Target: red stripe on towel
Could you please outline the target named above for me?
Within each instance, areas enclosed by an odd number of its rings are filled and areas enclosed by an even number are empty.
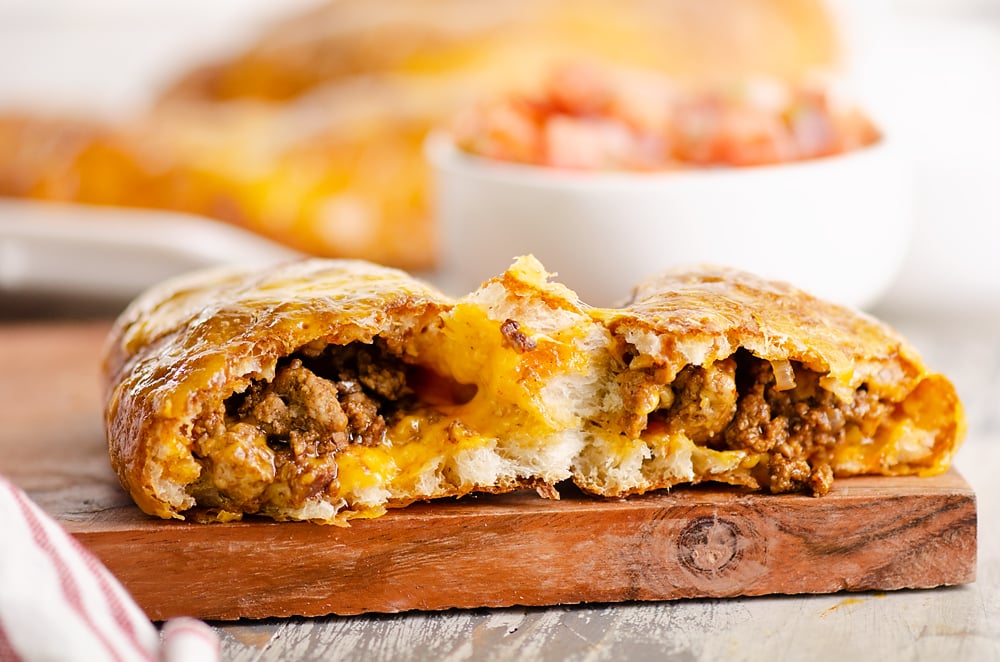
[[[78,540],[71,536],[67,536],[71,544],[84,560],[86,566],[96,578],[102,593],[108,601],[113,618],[120,628],[127,636],[129,640],[137,650],[145,654],[145,649],[139,639],[139,635],[134,622],[130,619],[120,592],[108,579],[106,570],[92,554],[82,546]]]
[[[22,659],[15,650],[5,630],[2,622],[0,622],[0,660],[14,662],[18,662]]]
[[[35,543],[49,558],[57,573],[62,591],[68,603],[78,614],[108,652],[112,655],[115,660],[123,660],[122,656],[114,647],[104,634],[94,623],[84,606],[79,587],[71,570],[65,561],[56,550],[41,521],[22,495],[20,491],[15,489],[12,493],[23,514]]]
[[[219,640],[212,632],[207,625],[203,622],[183,617],[166,622],[163,632],[165,637],[171,639],[179,633],[185,635],[195,635],[216,649],[219,649]]]

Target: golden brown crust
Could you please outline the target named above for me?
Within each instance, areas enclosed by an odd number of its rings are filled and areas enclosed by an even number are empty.
[[[292,264],[263,274],[226,270],[205,273],[152,290],[135,301],[116,323],[106,348],[104,360],[107,392],[106,420],[111,461],[122,483],[145,512],[168,518],[194,505],[187,495],[163,493],[164,478],[172,478],[181,486],[191,483],[200,471],[191,459],[192,427],[198,416],[217,407],[230,394],[244,389],[251,380],[274,373],[277,360],[318,339],[335,344],[370,342],[376,335],[395,343],[426,323],[425,318],[450,305],[444,295],[398,271],[359,262],[318,260]]]
[[[426,269],[434,264],[436,249],[431,219],[428,214],[429,174],[420,148],[426,132],[453,100],[440,85],[387,77],[344,82],[285,104],[246,101],[177,103],[115,125],[84,118],[0,116],[0,194],[36,199],[161,209],[197,214],[240,226],[309,255],[344,258],[359,258],[408,269]]]
[[[863,383],[895,397],[910,391],[927,370],[909,344],[888,326],[859,311],[824,301],[785,283],[766,280],[748,273],[720,267],[704,267],[692,270],[663,272],[638,285],[629,304],[622,311],[611,311],[601,316],[617,336],[655,345],[646,350],[651,357],[678,372],[685,364],[707,364],[728,356],[741,346],[764,360],[795,360],[828,377],[830,389],[853,390]]]
[[[722,267],[702,267],[694,269],[668,271],[652,277],[636,287],[631,302],[623,309],[594,311],[594,316],[607,326],[616,342],[615,353],[632,370],[657,373],[656,382],[670,384],[688,366],[711,368],[744,352],[769,364],[816,374],[820,388],[835,395],[835,402],[848,408],[859,395],[884,411],[879,418],[857,423],[861,431],[848,429],[845,438],[824,448],[800,450],[800,458],[780,446],[765,453],[749,453],[740,464],[708,476],[694,476],[695,481],[710,479],[755,487],[766,486],[765,464],[807,459],[813,475],[791,481],[822,494],[828,490],[833,475],[882,474],[932,474],[946,470],[965,433],[964,412],[953,385],[942,375],[930,372],[911,345],[887,325],[859,311],[824,301],[785,283],[766,280],[748,273]],[[577,481],[594,493],[616,496],[663,488],[684,481],[668,474],[628,487],[610,488],[577,475]],[[701,453],[701,441],[691,447]],[[776,481],[772,470],[772,492]],[[720,429],[716,443],[724,436]]]
[[[570,478],[585,491],[604,496],[625,496],[686,483],[716,481],[775,492],[802,490],[825,494],[836,474],[934,474],[946,470],[964,435],[964,415],[954,388],[945,377],[929,371],[911,346],[889,327],[859,312],[824,302],[792,287],[728,269],[706,268],[661,274],[637,286],[633,302],[621,309],[589,309],[529,256],[463,299],[453,300],[401,272],[360,262],[311,260],[257,273],[226,269],[174,280],[138,298],[116,323],[105,350],[106,422],[112,465],[142,510],[161,517],[194,517],[220,520],[257,512],[278,519],[310,519],[338,523],[430,498],[531,488],[553,499],[557,482]],[[288,439],[263,404],[282,373],[324,356],[323,351],[352,345],[382,348],[388,382],[403,378],[417,400],[383,400],[394,413],[383,436],[333,443],[343,426],[302,446],[310,420]],[[275,478],[275,453],[288,459],[295,444],[296,464]],[[270,454],[270,474],[252,461],[252,453]],[[322,463],[314,490],[308,470]]]
[[[473,71],[494,87],[517,78],[526,84],[554,62],[581,56],[628,65],[653,68],[676,77],[706,81],[732,80],[748,75],[767,75],[793,79],[838,66],[836,31],[825,4],[814,0],[707,0],[693,5],[687,0],[578,0],[572,4],[556,0],[508,0],[474,4],[461,0],[383,0],[376,5],[366,0],[337,0],[273,25],[247,51],[189,72],[165,93],[165,100],[255,98],[290,99],[324,84],[361,74],[401,73],[456,77]]]

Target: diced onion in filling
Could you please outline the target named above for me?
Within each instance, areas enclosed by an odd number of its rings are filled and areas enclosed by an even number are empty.
[[[779,391],[783,391],[792,389],[796,386],[794,370],[790,361],[785,360],[779,361],[772,361],[771,364],[773,370],[775,381],[775,388]]]

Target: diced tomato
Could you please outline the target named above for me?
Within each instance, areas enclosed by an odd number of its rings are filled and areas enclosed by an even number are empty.
[[[480,106],[462,116],[453,129],[460,148],[488,158],[560,168],[592,170],[648,170],[728,166],[740,167],[789,162],[832,155],[873,144],[880,138],[878,130],[858,108],[835,108],[824,88],[786,85],[770,80],[747,81],[741,88],[682,93],[671,81],[645,73],[604,70],[576,62],[554,71],[540,96],[511,97]]]

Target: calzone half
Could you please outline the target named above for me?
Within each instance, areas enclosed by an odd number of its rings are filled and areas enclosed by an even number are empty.
[[[139,297],[116,322],[105,349],[106,423],[111,461],[122,483],[143,511],[161,517],[223,522],[250,515],[341,524],[421,500],[528,488],[555,499],[560,485],[572,483],[593,495],[617,497],[710,480],[753,490],[826,494],[836,476],[934,474],[947,469],[964,433],[963,409],[949,380],[928,370],[906,341],[873,318],[816,299],[788,285],[729,270],[708,268],[659,275],[637,286],[632,303],[618,309],[592,309],[548,275],[535,258],[525,257],[466,297],[454,299],[400,271],[357,261],[308,260],[262,271],[221,270],[199,273],[163,284]]]

